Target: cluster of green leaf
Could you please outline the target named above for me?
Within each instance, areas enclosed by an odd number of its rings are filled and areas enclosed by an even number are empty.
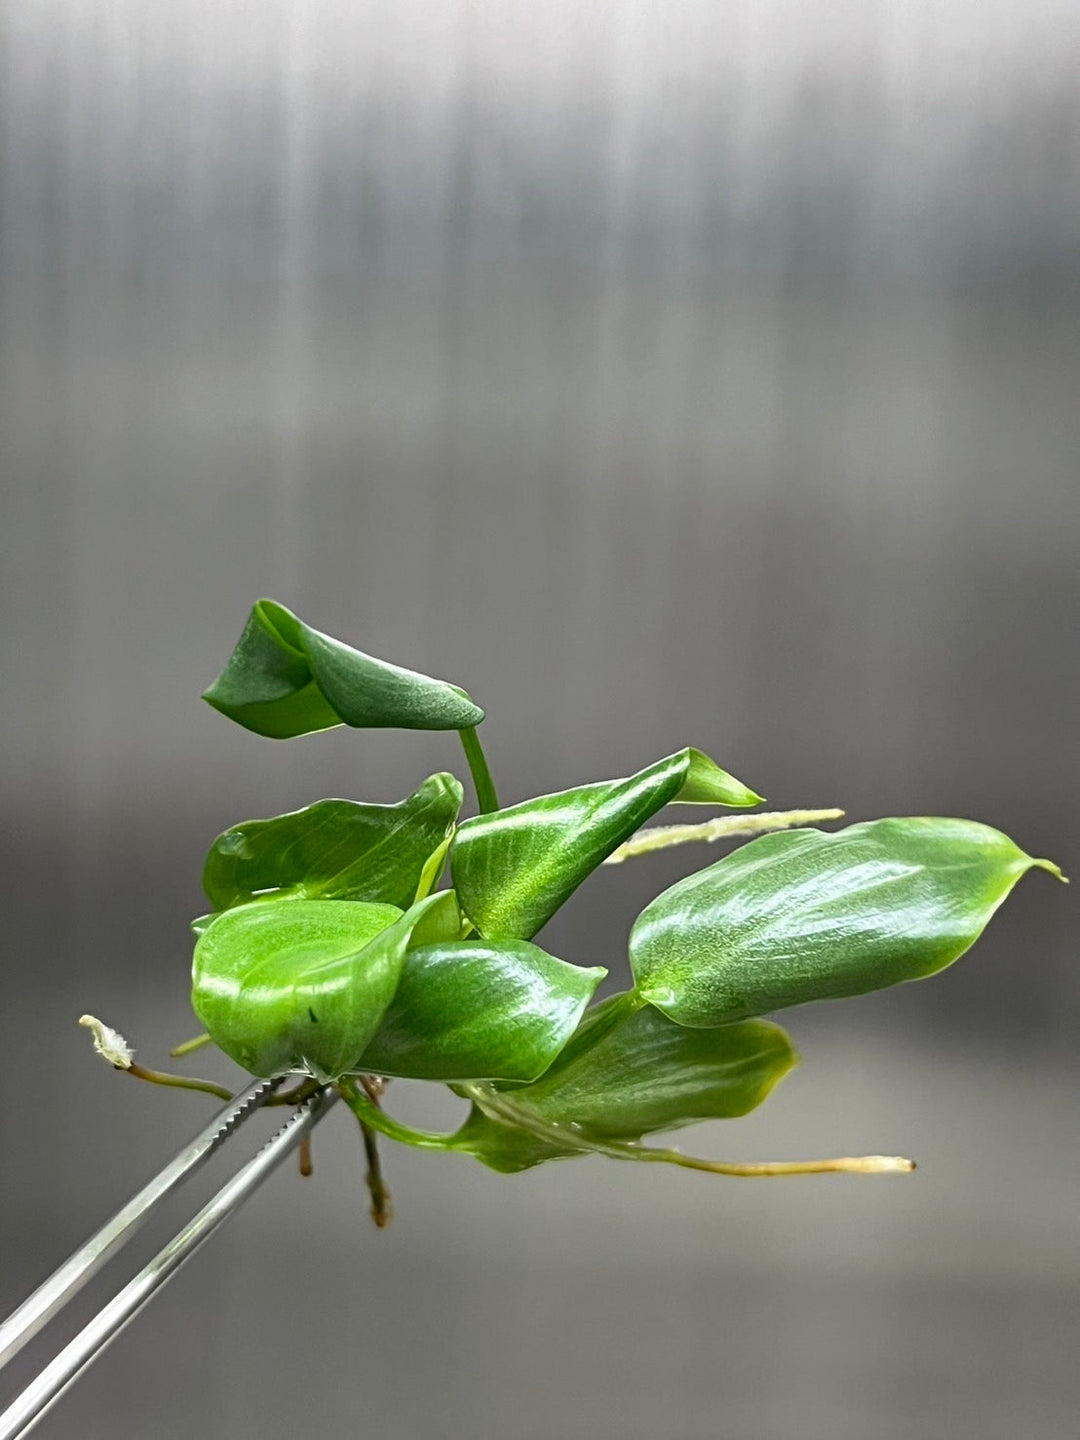
[[[766,834],[667,889],[644,908],[630,934],[633,989],[588,1008],[604,970],[568,964],[534,944],[536,934],[592,872],[670,802],[752,808],[761,798],[699,751],[685,748],[625,779],[602,781],[500,808],[476,730],[484,713],[460,687],[379,661],[313,629],[274,601],[257,603],[227,666],[204,696],[217,709],[261,736],[289,738],[339,725],[460,731],[481,813],[462,820],[463,787],[451,774],[434,774],[397,805],[327,799],[297,812],[236,825],[214,840],[203,881],[214,912],[195,922],[193,1007],[215,1044],[258,1077],[298,1072],[337,1086],[364,1126],[416,1145],[470,1153],[496,1170],[517,1171],[551,1158],[597,1153],[628,1159],[659,1159],[732,1173],[773,1173],[791,1167],[728,1167],[641,1145],[642,1137],[704,1119],[739,1116],[759,1105],[797,1058],[783,1029],[760,1016],[794,1004],[861,993],[934,974],[969,949],[1022,874],[1036,866],[1060,874],[984,824],[943,818],[884,819],[829,833],[807,828]],[[454,1136],[411,1130],[384,1113],[357,1077],[412,1077],[447,1083],[473,1103],[468,1120]]]

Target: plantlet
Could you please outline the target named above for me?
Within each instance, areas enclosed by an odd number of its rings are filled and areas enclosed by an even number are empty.
[[[174,1053],[212,1042],[256,1077],[299,1073],[298,1095],[320,1085],[334,1085],[362,1125],[376,1222],[389,1216],[375,1135],[423,1148],[468,1153],[497,1171],[513,1172],[553,1159],[595,1154],[739,1176],[910,1171],[913,1162],[886,1156],[762,1164],[716,1162],[641,1143],[644,1137],[705,1119],[740,1116],[758,1106],[797,1060],[788,1035],[765,1015],[790,1005],[856,994],[935,974],[968,950],[1021,876],[1035,866],[1061,877],[1053,862],[1029,857],[1002,833],[973,821],[938,818],[882,819],[830,833],[796,826],[843,813],[802,811],[640,830],[670,802],[752,809],[761,798],[698,750],[683,749],[634,774],[500,807],[477,732],[484,713],[460,687],[376,660],[309,627],[280,604],[257,602],[231,658],[203,698],[256,734],[283,740],[338,725],[459,731],[481,813],[462,820],[463,787],[451,773],[434,774],[396,805],[326,799],[297,812],[238,824],[213,841],[202,878],[213,912],[194,922],[193,1007],[206,1032]],[[749,833],[759,837],[650,900],[631,929],[629,948],[634,987],[589,1008],[604,970],[567,964],[533,942],[538,932],[597,866],[669,845]],[[419,1131],[387,1115],[380,1101],[390,1076],[442,1082],[472,1104],[467,1120],[453,1135]],[[229,1094],[220,1087],[136,1067],[122,1038],[85,1016],[106,1059],[141,1078]]]

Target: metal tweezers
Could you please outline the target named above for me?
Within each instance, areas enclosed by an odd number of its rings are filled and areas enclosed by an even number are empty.
[[[298,1104],[287,1121],[250,1161],[246,1162],[191,1221],[106,1305],[0,1415],[0,1440],[10,1440],[27,1433],[55,1401],[222,1222],[229,1218],[299,1144],[337,1099],[335,1091],[323,1089]],[[154,1208],[174,1189],[200,1167],[273,1093],[281,1081],[259,1080],[233,1098],[199,1135],[64,1263],[0,1325],[0,1370],[91,1278],[114,1252],[129,1241]]]

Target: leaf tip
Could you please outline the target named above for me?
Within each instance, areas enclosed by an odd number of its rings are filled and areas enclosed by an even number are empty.
[[[449,682],[445,682],[451,690],[455,692],[461,700],[471,707],[468,718],[464,719],[462,725],[454,728],[474,728],[483,722],[486,717],[485,711],[464,688]]]
[[[1061,882],[1066,885],[1070,883],[1069,877],[1064,874],[1060,866],[1048,859],[1044,858],[1034,858],[1031,863],[1033,867],[1042,869],[1053,876]]]
[[[134,1057],[133,1049],[119,1032],[106,1025],[97,1018],[85,1013],[79,1019],[78,1023],[92,1031],[94,1048],[106,1061],[117,1069],[126,1070],[131,1068]]]

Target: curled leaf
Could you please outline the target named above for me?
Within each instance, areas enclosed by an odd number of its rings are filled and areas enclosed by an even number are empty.
[[[484,942],[473,939],[409,948],[399,986],[379,1028],[356,1068],[373,1073],[450,1082],[474,1079],[533,1080],[550,1065],[570,1037],[605,970],[569,965],[525,941]]]
[[[865,822],[831,834],[811,829],[765,835],[668,889],[644,909],[632,930],[629,952],[639,994],[683,1026],[711,1026],[813,1000],[849,996],[934,974],[952,963],[972,945],[1018,880],[1033,866],[1061,875],[1053,862],[1030,858],[1005,835],[982,824],[958,819],[915,817]]]
[[[397,804],[381,805],[331,799],[270,819],[248,821],[230,828],[215,839],[204,866],[203,887],[218,911],[265,898],[340,899],[392,904],[406,910],[412,903],[438,850],[447,843],[463,800],[462,785],[449,773],[430,776],[413,794]]]
[[[462,908],[479,932],[489,938],[531,938],[598,865],[665,804],[676,802],[746,807],[760,803],[761,798],[699,751],[685,748],[626,779],[599,782],[534,799],[462,822],[451,845],[451,870]]]
[[[577,1130],[588,1137],[609,1140],[630,1140],[711,1118],[734,1118],[757,1107],[798,1060],[785,1032],[771,1021],[751,1020],[706,1030],[683,1029],[650,1006],[635,1007],[631,996],[615,996],[592,1011],[558,1059],[535,1083],[507,1092],[514,1105],[542,1120]],[[550,1159],[584,1153],[496,1121],[475,1106],[454,1144],[496,1170],[517,1171]]]
[[[457,921],[457,906],[448,892],[425,899],[403,915],[397,906],[344,901],[282,900],[258,902],[225,911],[204,931],[195,948],[192,1005],[214,1042],[246,1069],[260,1077],[305,1070],[325,1082],[353,1069],[381,1022],[399,982],[409,941],[418,929],[436,936],[442,933],[437,920],[451,910],[450,923]]]
[[[360,728],[387,727],[429,730],[458,729],[477,725],[485,715],[459,687],[370,656],[310,627],[279,603],[266,598],[256,603],[226,667],[203,695],[209,704],[251,731],[276,739],[290,738],[344,724]]]

